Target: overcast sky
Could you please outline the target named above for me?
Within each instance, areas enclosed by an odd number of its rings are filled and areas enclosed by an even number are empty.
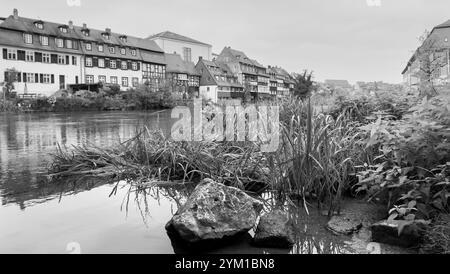
[[[317,80],[332,79],[346,79],[352,82],[381,80],[394,83],[401,82],[401,72],[413,51],[418,45],[417,39],[425,30],[450,19],[450,0],[237,0],[63,0],[1,0],[1,17],[11,15],[13,8],[18,8],[21,16],[63,23],[73,20],[76,25],[87,23],[89,27],[101,29],[108,27],[113,31],[141,37],[145,37],[162,31],[169,30],[213,45],[213,52],[219,53],[225,45],[244,51],[250,57],[265,65],[279,65],[294,73],[307,69],[314,70]]]

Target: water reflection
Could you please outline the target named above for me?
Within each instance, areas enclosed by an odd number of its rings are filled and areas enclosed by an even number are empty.
[[[2,204],[17,203],[23,210],[29,201],[42,199],[47,197],[54,192],[53,186],[44,186],[44,181],[49,154],[55,151],[58,144],[65,146],[80,145],[88,142],[103,146],[109,146],[133,136],[140,127],[145,126],[154,129],[161,129],[165,134],[169,134],[172,123],[169,111],[151,113],[133,112],[114,112],[108,113],[102,112],[51,114],[44,113],[22,114],[0,114],[0,192]]]

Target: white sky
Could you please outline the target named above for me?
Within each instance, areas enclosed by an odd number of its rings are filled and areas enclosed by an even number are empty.
[[[413,51],[418,45],[417,39],[425,30],[450,19],[450,1],[446,0],[272,0],[124,0],[0,0],[0,16],[6,17],[12,13],[13,8],[18,8],[21,16],[63,23],[73,20],[76,25],[87,23],[89,27],[101,29],[108,27],[113,31],[141,37],[145,37],[162,31],[169,30],[213,45],[213,52],[219,53],[225,45],[242,50],[250,57],[265,65],[279,65],[294,73],[306,68],[314,70],[317,80],[332,79],[346,79],[352,82],[359,81],[382,81],[394,83],[401,82],[401,72]],[[368,5],[367,1],[380,2],[380,6]]]

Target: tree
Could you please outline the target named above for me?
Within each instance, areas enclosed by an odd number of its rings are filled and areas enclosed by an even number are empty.
[[[9,96],[12,90],[14,90],[14,83],[18,81],[18,75],[19,73],[15,68],[5,69],[5,77],[4,82],[3,84],[6,89],[4,96],[4,99]]]
[[[294,92],[293,90],[294,96],[296,96],[302,98],[306,98],[310,96],[313,91],[317,88],[313,80],[313,71],[308,72],[307,70],[304,70],[303,74],[295,74],[294,77]]]
[[[448,52],[443,47],[439,47],[438,40],[427,31],[419,38],[421,45],[417,50],[415,56],[415,62],[418,67],[417,71],[412,75],[418,79],[417,87],[421,96],[429,96],[427,97],[435,96],[437,93],[436,85],[441,75],[441,69],[446,67],[448,63]]]

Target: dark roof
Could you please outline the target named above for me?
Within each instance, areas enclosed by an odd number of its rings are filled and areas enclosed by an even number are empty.
[[[179,73],[191,75],[195,75],[200,76],[200,75],[196,69],[194,63],[182,60],[181,56],[177,54],[165,54],[166,67],[166,71],[170,73]]]
[[[82,34],[82,27],[78,26],[73,26],[73,29],[68,29],[68,33],[59,32],[59,27],[68,25],[33,19],[20,17],[16,20],[11,14],[5,21],[0,24],[0,28],[32,33],[41,34],[56,37],[81,40],[109,44],[113,44],[119,46],[133,47],[145,50],[163,53],[163,51],[154,41],[111,32],[109,41],[102,37],[102,33],[107,32],[104,30],[100,30],[88,28],[90,35],[86,36]],[[42,21],[44,24],[44,29],[39,29],[35,27],[34,22]],[[126,43],[120,40],[121,36],[127,36]]]
[[[204,45],[212,47],[210,46],[212,45],[205,43],[201,42],[197,40],[181,35],[169,31],[165,31],[154,35],[149,36],[147,39],[152,40],[156,38],[164,38],[169,39],[182,41],[191,43]]]
[[[230,47],[225,47],[219,56],[219,58],[222,57],[229,57],[233,58],[235,62],[238,62],[246,64],[251,66],[255,66],[255,65],[251,59],[243,52],[238,50],[233,49]],[[225,58],[220,58],[223,59]]]
[[[438,28],[445,28],[450,27],[450,20],[447,20],[447,21],[434,27],[435,29]]]
[[[198,62],[202,62],[207,69],[209,73],[213,76],[213,80],[217,85],[222,86],[236,87],[243,88],[243,86],[237,82],[237,77],[233,74],[231,70],[226,63],[218,61],[210,61],[203,59]],[[235,79],[235,82],[229,81],[230,77],[231,78]],[[224,80],[222,80],[222,75],[224,78]],[[217,79],[216,76],[220,76]]]

